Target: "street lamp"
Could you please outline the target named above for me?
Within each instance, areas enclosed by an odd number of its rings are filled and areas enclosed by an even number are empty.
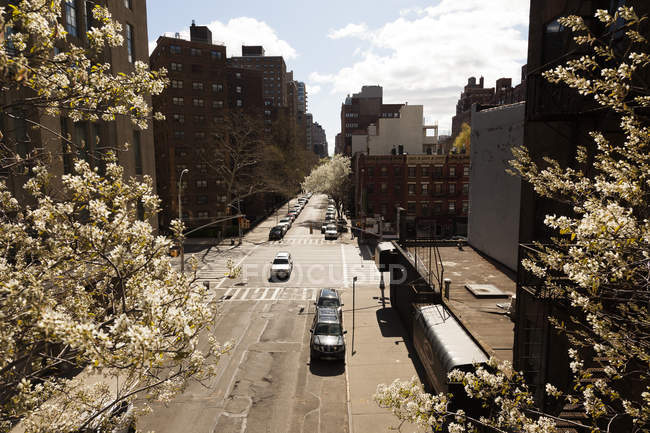
[[[353,321],[352,336],[352,349],[351,354],[354,355],[354,345],[355,325],[355,299],[356,295],[355,288],[355,284],[357,280],[357,276],[354,276],[352,281],[353,283],[353,311],[352,309],[353,318],[352,323]]]
[[[181,200],[182,184],[182,180],[183,174],[190,172],[187,168],[182,170],[179,177],[178,188],[178,210],[179,216],[178,214],[179,221],[182,221],[182,209]],[[182,233],[181,232],[180,246],[181,268],[181,273],[184,273],[184,241],[182,237]]]

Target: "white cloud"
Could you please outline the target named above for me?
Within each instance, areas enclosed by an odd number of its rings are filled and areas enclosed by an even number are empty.
[[[367,35],[368,29],[366,23],[357,24],[349,23],[343,28],[336,30],[330,30],[327,36],[331,39],[339,39],[347,37],[357,37],[362,38]]]
[[[311,96],[318,94],[321,90],[321,86],[319,85],[317,85],[307,84],[307,94]]]
[[[213,43],[227,45],[227,56],[241,56],[241,45],[262,45],[265,50],[265,54],[271,56],[283,56],[285,60],[296,58],[297,54],[296,50],[286,41],[280,38],[275,30],[263,21],[248,17],[231,18],[226,24],[216,20],[207,24],[212,33]],[[181,38],[189,40],[190,37],[188,29],[179,32]],[[152,44],[155,49],[155,42],[149,42],[150,51],[152,51]],[[174,36],[174,33],[167,32],[165,36]]]
[[[485,76],[485,87],[493,87],[497,78],[512,77],[514,86],[520,81],[521,67],[526,61],[527,49],[527,36],[518,30],[528,26],[528,3],[521,0],[442,0],[438,5],[424,9],[402,10],[399,17],[375,29],[368,29],[356,24],[349,24],[339,30],[330,32],[329,37],[348,38],[352,44],[360,39],[364,45],[355,62],[332,74],[313,72],[310,76],[310,82],[331,86],[332,94],[347,94],[361,91],[361,85],[378,84],[383,86],[385,103],[401,103],[424,104],[426,120],[439,121],[441,129],[447,129],[455,110],[456,101],[470,76]]]

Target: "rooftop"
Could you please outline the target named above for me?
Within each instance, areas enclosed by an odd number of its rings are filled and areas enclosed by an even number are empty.
[[[492,261],[478,252],[468,245],[464,245],[461,250],[455,246],[444,246],[439,248],[443,266],[443,278],[451,279],[448,306],[455,316],[487,352],[501,360],[506,360],[512,362],[514,333],[514,325],[504,309],[496,304],[504,306],[510,304],[510,297],[516,293],[516,275],[504,267]],[[475,296],[465,285],[492,285],[506,295],[491,297]],[[417,247],[418,261],[427,266],[429,255],[427,247]],[[409,252],[415,256],[415,247],[409,247]]]

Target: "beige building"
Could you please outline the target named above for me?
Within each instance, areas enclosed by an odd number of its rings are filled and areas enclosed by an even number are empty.
[[[52,174],[59,175],[71,172],[73,157],[76,155],[89,160],[92,164],[100,164],[93,157],[109,149],[123,149],[125,143],[129,143],[129,151],[118,151],[119,162],[124,168],[125,176],[133,176],[150,175],[155,186],[155,164],[152,125],[146,130],[141,130],[123,116],[112,122],[73,122],[69,119],[42,115],[39,111],[25,113],[26,117],[45,126],[45,128],[31,128],[27,119],[13,119],[0,116],[0,130],[15,139],[15,147],[18,153],[25,154],[41,148],[53,156],[52,165]],[[147,15],[145,0],[134,1],[128,0],[108,0],[106,4],[114,19],[123,25],[124,46],[107,49],[102,60],[111,63],[113,73],[133,71],[135,61],[148,62]],[[86,7],[90,2],[73,0],[64,2],[62,9],[62,20],[70,39],[75,45],[82,46],[87,44],[86,31],[89,27],[89,11]],[[18,197],[22,197],[22,186],[25,180],[23,176],[11,175],[8,179],[8,186]],[[80,151],[68,152],[68,147],[58,135],[70,136]],[[2,95],[5,101],[13,97],[8,95]],[[157,221],[151,220],[152,224],[157,228]]]
[[[399,117],[380,117],[376,123],[369,124],[366,135],[358,134],[352,135],[352,154],[361,153],[369,155],[412,154],[437,154],[441,152],[438,141],[438,125],[425,125],[422,105],[403,105],[399,110]]]

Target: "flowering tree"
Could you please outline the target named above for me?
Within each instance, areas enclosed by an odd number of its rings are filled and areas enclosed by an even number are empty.
[[[153,191],[151,179],[145,175],[141,181],[125,178],[113,152],[105,154],[105,174],[101,175],[84,160],[76,160],[73,173],[56,178],[44,164],[49,160],[37,149],[30,157],[31,177],[24,186],[30,200],[20,204],[4,182],[0,182],[0,432],[7,432],[19,423],[28,432],[105,432],[147,408],[148,401],[167,401],[191,379],[202,380],[213,375],[219,356],[229,348],[212,341],[204,330],[212,322],[215,307],[205,304],[205,288],[194,284],[194,277],[176,273],[167,254],[171,241],[156,235],[147,220],[158,212],[159,201]],[[84,35],[89,45],[82,49],[68,42],[64,28],[60,24],[60,1],[24,0],[0,9],[0,99],[0,115],[21,119],[40,129],[47,127],[39,122],[41,114],[67,116],[74,120],[112,120],[117,116],[126,116],[143,128],[151,114],[145,95],[160,92],[165,84],[164,73],[149,72],[145,63],[135,62],[134,73],[113,73],[110,64],[99,62],[104,48],[122,45],[121,26],[113,21],[105,8],[95,7],[92,12],[96,25]],[[25,161],[15,150],[10,135],[0,131],[3,152],[2,169],[19,166]],[[134,411],[124,409],[137,397],[141,402]],[[182,223],[173,224],[177,235],[182,232]]]
[[[474,426],[481,425],[498,432],[553,432],[560,419],[582,431],[602,432],[619,431],[633,432],[650,430],[650,236],[650,132],[647,115],[650,102],[648,82],[650,59],[647,40],[640,32],[646,18],[638,17],[632,8],[622,7],[613,15],[599,9],[595,16],[608,30],[602,38],[596,37],[579,16],[560,19],[561,24],[576,33],[575,41],[592,52],[544,74],[550,82],[567,84],[583,95],[592,95],[597,103],[618,115],[624,140],[609,140],[600,132],[591,132],[595,145],[594,150],[578,147],[576,168],[563,168],[556,161],[545,159],[542,166],[532,159],[525,148],[517,149],[512,164],[515,171],[531,184],[540,196],[571,204],[572,215],[548,215],[544,223],[558,233],[549,245],[537,244],[535,253],[521,262],[524,267],[539,278],[553,298],[569,303],[575,314],[575,323],[554,323],[569,339],[570,368],[574,376],[573,389],[559,390],[549,383],[545,391],[561,408],[566,405],[580,406],[585,415],[584,421],[564,420],[556,413],[544,413],[537,409],[523,377],[508,365],[493,361],[471,373],[451,372],[450,380],[462,383],[468,395],[483,401],[490,415],[474,420],[461,411],[450,410],[448,395],[427,396],[415,382],[399,382],[378,388],[376,399],[379,404],[391,408],[398,418],[426,426],[444,427],[453,432],[470,430]],[[602,377],[593,377],[591,366],[603,372]],[[612,35],[616,35],[616,46],[609,45]]]
[[[116,116],[126,116],[143,129],[147,127],[147,120],[153,115],[146,99],[147,94],[159,94],[167,83],[166,70],[150,71],[147,62],[135,61],[133,71],[128,73],[114,72],[111,64],[104,61],[104,49],[118,47],[123,44],[122,27],[120,23],[113,21],[107,9],[99,6],[94,7],[87,18],[93,26],[85,35],[80,35],[79,41],[85,40],[86,46],[77,46],[69,41],[67,32],[61,23],[61,1],[32,0],[11,2],[5,7],[0,7],[0,86],[4,97],[0,97],[0,115],[25,121],[29,124],[43,127],[38,118],[41,113],[66,116],[75,121],[114,120]],[[9,135],[1,134],[0,139],[2,163],[3,168],[18,165],[23,158],[38,159],[45,156],[42,149],[33,149],[30,155],[17,155]],[[69,140],[69,145],[74,149],[75,144]]]
[[[347,196],[350,185],[351,163],[350,158],[342,155],[336,154],[331,158],[326,160],[321,164],[315,167],[302,183],[303,190],[318,193],[322,193],[330,195],[334,200],[340,217],[341,206]]]

